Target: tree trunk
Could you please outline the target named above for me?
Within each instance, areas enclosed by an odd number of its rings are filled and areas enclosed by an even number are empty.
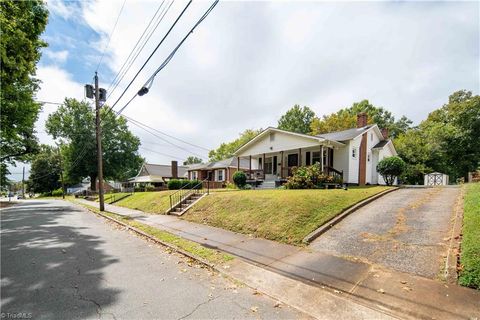
[[[91,190],[92,191],[96,191],[96,182],[97,176],[95,175],[90,175],[91,187],[90,186]]]

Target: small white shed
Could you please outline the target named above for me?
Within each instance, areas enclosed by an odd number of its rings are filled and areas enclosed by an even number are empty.
[[[428,174],[427,173],[424,177],[424,185],[429,186],[435,186],[448,185],[449,181],[449,176],[445,174],[436,172]]]

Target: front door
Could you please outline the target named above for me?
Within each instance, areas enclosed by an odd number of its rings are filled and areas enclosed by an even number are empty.
[[[297,167],[298,165],[298,154],[289,154],[287,158],[288,172],[288,176],[291,176],[292,174],[292,167]]]
[[[288,157],[288,167],[291,167],[298,166],[298,154],[289,154]]]

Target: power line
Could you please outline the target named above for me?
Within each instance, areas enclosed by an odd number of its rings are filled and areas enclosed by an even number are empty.
[[[172,158],[173,158],[183,161],[187,159],[182,158],[167,154],[146,148],[141,146],[140,148],[146,150],[146,151],[154,153],[165,156]]]
[[[204,20],[215,7],[220,0],[215,0],[214,2],[192,28],[170,54],[157,69],[142,87],[122,108],[117,111],[117,115],[121,114],[126,107],[131,103],[136,96],[147,94],[152,85],[155,77],[168,63],[169,63],[176,53],[186,40],[193,32],[198,25]],[[117,104],[121,97],[117,101],[111,108],[113,109],[116,104]],[[127,91],[125,90],[122,96]]]
[[[118,14],[112,30],[109,36],[109,38],[107,44],[103,50],[100,60],[95,71],[97,72],[102,61],[107,48],[108,48],[109,45],[113,34],[114,34],[117,24],[121,15],[123,11],[124,5],[125,7],[126,0],[124,0],[121,8]]]
[[[114,78],[112,82],[107,90],[109,93],[107,99],[108,100],[129,70],[147,43],[160,24],[174,2],[174,0],[172,1],[166,10],[162,11],[159,16],[158,20],[155,26],[149,33],[147,37],[143,40],[143,44],[140,49],[136,52],[135,56],[130,60],[132,56],[141,43],[144,36],[152,23],[166,0],[163,0],[154,15],[138,40],[134,47],[130,52],[130,53],[117,74]],[[124,69],[127,64],[128,62],[128,66]]]
[[[187,153],[197,155],[195,156],[203,157],[203,156],[190,150],[184,148],[168,140],[144,127],[142,127],[144,126],[136,121],[137,120],[129,119],[125,118],[127,121],[140,128],[154,136],[163,141],[166,142],[171,145],[177,147],[177,148],[187,152]]]
[[[193,0],[190,0],[176,19],[172,25],[167,32],[147,59],[142,66],[137,72],[133,78],[129,83],[118,99],[116,101],[110,108],[112,110],[121,99],[144,68],[149,61],[171,32],[180,19],[191,4]]]
[[[140,122],[140,121],[137,120],[132,118],[125,115],[122,115],[123,117],[127,119],[127,121],[130,120],[134,121],[152,130],[168,137],[176,140],[194,147],[204,150],[208,152],[211,150],[201,146],[194,144],[168,134],[152,127]]]

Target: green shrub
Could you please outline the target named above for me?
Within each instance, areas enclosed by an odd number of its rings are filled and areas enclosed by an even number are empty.
[[[57,189],[52,191],[52,196],[59,197],[57,196],[62,196],[63,193],[61,188]]]
[[[406,169],[406,165],[404,161],[400,157],[396,156],[385,158],[377,164],[377,173],[381,174],[387,185],[392,185],[397,177],[401,175]]]
[[[233,180],[236,186],[241,189],[246,185],[246,181],[247,179],[246,174],[242,171],[236,171],[233,176]]]
[[[289,177],[286,184],[285,183],[285,188],[290,189],[314,189],[319,187],[325,183],[336,183],[340,184],[343,183],[342,178],[327,175],[322,172],[320,164],[319,163],[309,166],[305,166],[293,168],[292,172],[292,176]]]
[[[154,191],[155,189],[156,188],[152,185],[148,185],[146,186],[145,187],[145,191]]]
[[[182,180],[175,179],[171,179],[170,181],[169,179],[167,186],[169,190],[175,190],[179,189],[183,186],[182,181]]]

